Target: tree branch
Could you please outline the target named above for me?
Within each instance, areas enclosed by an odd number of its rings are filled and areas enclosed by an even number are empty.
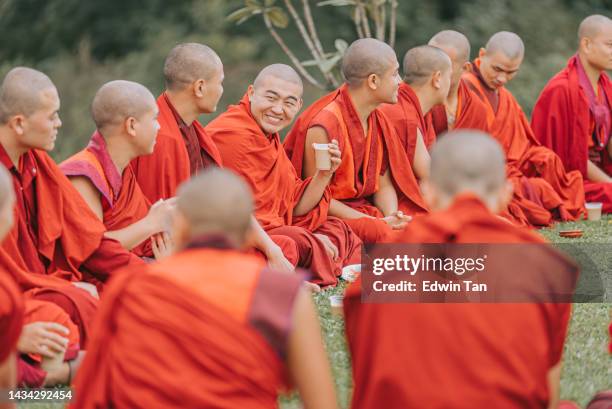
[[[356,5],[353,14],[353,20],[359,38],[363,38],[365,37],[363,31],[361,27],[361,20],[360,13],[361,13],[360,9]]]
[[[392,0],[390,1],[391,5],[390,18],[389,39],[389,43],[392,48],[394,48],[396,37],[396,27],[397,9],[398,5],[397,0]]]
[[[372,36],[371,33],[369,22],[369,20],[367,16],[367,12],[361,0],[356,0],[357,7],[361,10],[360,11],[361,20],[364,36],[368,38]]]
[[[309,3],[309,0],[302,0],[303,8],[304,12],[304,16],[310,35],[318,52],[323,56],[325,54],[317,32],[316,27],[313,20]]]

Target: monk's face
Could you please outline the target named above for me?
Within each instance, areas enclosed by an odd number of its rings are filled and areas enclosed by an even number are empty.
[[[156,104],[149,106],[149,109],[137,119],[134,126],[135,130],[135,140],[136,150],[139,155],[145,155],[152,154],[154,149],[157,136],[160,126],[157,119],[158,117],[158,109]]]
[[[494,90],[506,85],[517,73],[522,62],[522,56],[514,59],[510,59],[502,52],[488,53],[483,49],[480,50],[480,72],[484,80],[488,87]]]
[[[8,193],[7,197],[4,201],[4,205],[0,209],[0,240],[4,239],[7,233],[12,229],[14,221],[14,206],[15,198],[12,186],[10,186],[7,193]]]
[[[388,58],[388,68],[380,75],[375,79],[370,78],[369,80],[371,89],[373,89],[378,101],[381,103],[397,103],[399,86],[402,80],[399,71],[399,64],[395,55]]]
[[[452,66],[451,79],[451,83],[450,88],[452,89],[456,88],[460,80],[462,75],[465,71],[466,63],[463,56],[458,55],[457,51],[453,48],[448,47],[436,46],[443,50],[447,54],[451,60]]]
[[[581,42],[581,48],[589,63],[591,65],[596,69],[601,71],[608,70],[612,70],[612,25],[604,26],[597,35],[592,38],[584,38]]]
[[[198,86],[196,93],[199,96],[198,103],[199,112],[204,113],[211,113],[216,111],[219,102],[224,90],[223,88],[224,72],[222,63],[220,61],[213,76],[207,80],[203,80]]]
[[[49,151],[54,148],[58,130],[62,125],[59,115],[60,101],[56,88],[50,88],[40,93],[40,108],[30,115],[23,117],[16,129],[20,145],[24,148],[29,149],[39,149]]]
[[[258,81],[257,88],[253,85],[249,86],[248,94],[250,101],[251,109],[251,113],[261,129],[267,134],[273,134],[279,132],[291,123],[301,108],[302,106],[302,95],[303,89],[302,85],[269,75]]]

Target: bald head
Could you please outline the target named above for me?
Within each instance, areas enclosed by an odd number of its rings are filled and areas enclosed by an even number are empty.
[[[413,48],[407,51],[404,57],[403,62],[404,81],[412,86],[420,86],[426,83],[435,72],[445,73],[451,69],[451,61],[448,55],[439,48],[426,45]]]
[[[12,116],[19,115],[29,116],[38,110],[41,106],[42,94],[50,90],[55,91],[55,86],[48,76],[41,72],[27,67],[16,67],[9,71],[6,75],[0,87],[0,124],[5,124]]]
[[[13,194],[13,186],[12,179],[9,173],[6,168],[2,165],[0,165],[0,210],[4,208],[9,201]]]
[[[215,75],[222,65],[220,58],[211,48],[205,45],[197,43],[184,43],[176,46],[172,49],[166,58],[163,71],[167,89],[174,91],[183,89],[198,79],[210,80]]]
[[[578,35],[579,40],[582,40],[584,38],[594,38],[598,36],[601,32],[612,27],[612,20],[606,16],[600,15],[591,15],[584,19],[579,26]]]
[[[343,57],[342,64],[342,73],[347,83],[352,86],[358,85],[370,75],[374,74],[381,76],[395,64],[397,60],[394,50],[387,44],[379,40],[371,38],[365,38],[354,41],[347,49]]]
[[[491,137],[483,132],[475,131],[452,131],[440,139],[434,146],[431,152],[431,164],[430,181],[444,196],[453,197],[463,192],[471,192],[485,199],[497,193],[505,185],[505,158],[501,146]]]
[[[522,59],[524,55],[524,44],[520,37],[514,33],[506,31],[502,31],[493,35],[486,44],[485,49],[487,53],[492,55],[499,52],[511,60]]]
[[[97,128],[100,129],[115,125],[119,125],[126,119],[130,117],[140,119],[142,115],[155,109],[156,103],[155,99],[151,92],[144,86],[136,82],[121,80],[116,80],[104,84],[97,92],[93,100],[91,107],[92,116]]]
[[[436,47],[441,49],[451,57],[451,60],[459,64],[463,64],[469,60],[470,56],[470,43],[466,36],[459,32],[452,30],[445,30],[438,33],[431,38],[428,45]]]
[[[303,88],[303,83],[301,78],[295,70],[291,66],[284,64],[271,64],[262,69],[259,73],[255,79],[253,84],[255,88],[261,85],[265,80],[265,79],[270,77],[283,80],[299,86],[299,87]]]
[[[191,238],[205,234],[222,234],[235,241],[241,245],[245,241],[253,210],[253,199],[249,187],[241,178],[230,171],[218,168],[213,168],[202,172],[180,186],[178,193],[177,209],[184,218],[188,226]]]

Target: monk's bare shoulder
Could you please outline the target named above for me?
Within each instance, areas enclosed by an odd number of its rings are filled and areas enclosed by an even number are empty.
[[[329,137],[326,129],[320,126],[313,126],[307,130],[306,139],[306,146],[310,146],[313,143],[329,143]]]
[[[72,176],[68,178],[72,184],[82,197],[94,213],[98,216],[100,220],[103,220],[103,212],[100,193],[94,185],[89,178],[82,176]]]

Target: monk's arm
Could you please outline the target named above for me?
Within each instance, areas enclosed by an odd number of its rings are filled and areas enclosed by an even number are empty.
[[[11,389],[16,386],[17,374],[16,354],[13,352],[2,362],[0,362],[0,389]],[[0,403],[0,408],[3,408],[2,403]],[[8,405],[4,407],[12,407]]]
[[[313,143],[325,144],[330,142],[330,140],[325,129],[316,125],[315,127],[309,128],[307,132],[304,150],[304,156],[302,173],[302,177],[305,179],[315,175],[317,171],[316,167],[315,152],[313,147]]]
[[[430,162],[430,156],[424,141],[421,131],[417,127],[417,136],[416,147],[412,166],[415,174],[420,181],[427,178],[429,174]]]
[[[398,202],[397,193],[392,183],[390,171],[388,169],[379,179],[379,189],[374,195],[374,203],[378,209],[382,212],[384,216],[389,216],[395,214],[398,210]]]
[[[100,220],[103,221],[103,210],[101,202],[101,198],[100,194],[88,178],[80,176],[73,177],[69,177],[70,181],[75,188],[80,194],[84,200]]]
[[[329,215],[344,219],[375,218],[371,216],[364,213],[360,212],[336,199],[331,199],[330,205],[328,213]]]
[[[317,171],[312,177],[302,196],[297,204],[294,208],[294,215],[299,216],[305,215],[318,205],[321,200],[333,174],[333,172]]]
[[[265,231],[254,216],[251,217],[252,246],[261,251],[266,257],[271,268],[280,271],[285,271],[290,272],[294,270],[294,266],[286,258],[282,250],[271,238]]]
[[[590,181],[595,182],[608,183],[612,183],[612,177],[608,176],[603,170],[596,165],[590,160],[587,160],[587,176]]]
[[[549,395],[549,400],[548,409],[555,409],[559,406],[560,392],[560,381],[562,366],[562,361],[559,361],[556,365],[549,370],[547,378],[548,383]]]
[[[323,344],[319,323],[310,294],[303,287],[298,294],[294,305],[292,330],[289,335],[287,363],[290,375],[299,392],[305,409],[338,409],[329,363]]]

